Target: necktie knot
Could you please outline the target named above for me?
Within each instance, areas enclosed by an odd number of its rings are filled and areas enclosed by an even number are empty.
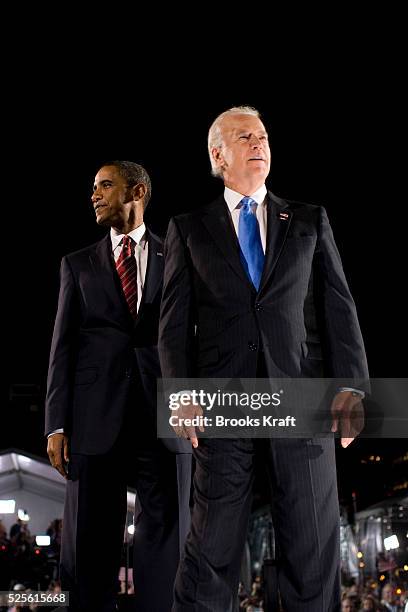
[[[245,213],[252,213],[250,212],[256,213],[257,206],[257,202],[250,197],[245,197],[239,202],[241,203],[241,207],[243,208]]]
[[[135,241],[128,235],[125,235],[122,240],[122,249],[126,254],[130,254],[134,252]]]
[[[256,213],[256,207],[258,206],[257,202],[248,196],[246,196],[246,197],[242,199],[240,203],[245,213],[252,213],[250,212]]]

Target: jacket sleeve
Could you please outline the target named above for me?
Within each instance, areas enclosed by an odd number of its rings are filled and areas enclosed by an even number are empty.
[[[57,314],[55,322],[50,354],[47,384],[47,390],[45,406],[45,435],[60,428],[69,434],[73,387],[79,330],[79,307],[77,290],[70,265],[66,257],[62,260],[60,272],[60,285]]]
[[[163,378],[185,378],[194,376],[194,324],[192,267],[188,249],[182,236],[176,220],[172,219],[169,224],[164,249],[165,260],[163,289],[161,305],[158,344],[161,368]]]
[[[368,390],[368,370],[363,340],[359,324],[355,305],[345,277],[340,257],[325,209],[321,207],[320,223],[316,253],[316,268],[315,284],[318,296],[317,305],[319,314],[320,328],[323,332],[325,360],[328,367],[328,373],[331,377],[342,380],[345,386]]]

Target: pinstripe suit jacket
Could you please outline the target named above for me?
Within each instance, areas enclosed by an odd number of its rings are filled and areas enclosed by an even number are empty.
[[[318,377],[323,375],[338,378],[354,386],[368,377],[365,352],[354,303],[347,284],[325,209],[319,206],[285,200],[267,192],[267,235],[264,271],[258,293],[247,277],[240,260],[239,245],[225,199],[221,197],[205,208],[173,218],[170,222],[165,244],[165,268],[159,332],[159,352],[163,377],[256,377],[258,349],[263,348],[269,377]]]

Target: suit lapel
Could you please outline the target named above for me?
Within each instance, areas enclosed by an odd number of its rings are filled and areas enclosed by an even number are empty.
[[[254,289],[252,284],[246,274],[242,265],[240,258],[240,249],[238,240],[229,213],[228,208],[223,196],[222,196],[207,208],[203,217],[202,221],[215,243],[217,247],[232,269],[239,277],[243,281],[244,281]]]
[[[148,248],[148,258],[143,293],[136,320],[136,324],[143,313],[144,304],[153,302],[161,285],[163,274],[164,263],[163,250],[163,245],[161,239],[149,230],[147,230]]]
[[[277,263],[283,247],[292,218],[292,213],[285,201],[268,191],[267,200],[267,230],[266,245],[265,262],[259,292],[261,292],[270,278]]]
[[[148,247],[148,258],[144,285],[142,297],[139,308],[137,318],[133,320],[124,296],[119,277],[116,270],[109,233],[96,246],[95,250],[89,257],[92,268],[103,288],[108,295],[109,302],[114,303],[121,309],[125,321],[133,326],[137,324],[141,318],[145,305],[153,302],[160,288],[163,274],[164,260],[162,240],[147,229]]]

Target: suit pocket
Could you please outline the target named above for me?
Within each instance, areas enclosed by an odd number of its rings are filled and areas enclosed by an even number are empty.
[[[318,360],[322,360],[323,358],[322,353],[321,344],[316,342],[301,342],[302,353],[303,357],[307,359]]]
[[[218,347],[212,347],[203,351],[199,353],[198,360],[198,367],[203,367],[217,364],[219,360],[219,352]]]
[[[86,368],[78,369],[75,374],[75,385],[84,385],[94,383],[98,376],[98,367],[88,367]]]

